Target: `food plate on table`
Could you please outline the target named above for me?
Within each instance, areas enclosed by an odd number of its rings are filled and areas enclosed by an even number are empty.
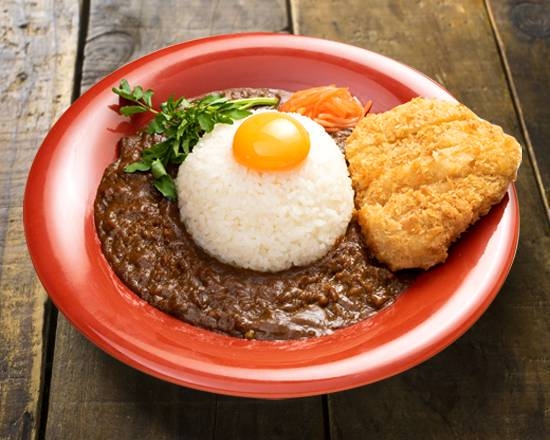
[[[139,114],[129,119],[119,116],[119,98],[111,91],[125,80],[154,90],[159,103],[171,96],[200,97],[213,91],[247,87],[294,91],[330,84],[345,85],[362,104],[372,100],[371,114],[383,113],[418,96],[453,103],[457,101],[438,84],[413,69],[381,55],[345,44],[301,36],[259,33],[216,36],[170,46],[139,59],[113,72],[81,96],[54,125],[38,152],[30,172],[25,194],[24,220],[29,250],[40,280],[55,304],[73,325],[100,348],[130,366],[173,383],[217,393],[254,397],[275,398],[313,395],[357,387],[397,374],[431,357],[458,338],[479,318],[498,292],[509,271],[517,245],[519,225],[517,197],[512,184],[503,199],[453,243],[446,261],[418,274],[408,288],[375,315],[319,336],[269,340],[231,336],[186,323],[157,309],[131,291],[114,272],[103,253],[94,221],[94,203],[105,168],[117,158],[120,138],[133,135],[147,123]]]

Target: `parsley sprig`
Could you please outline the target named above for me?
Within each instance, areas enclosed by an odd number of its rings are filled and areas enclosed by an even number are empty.
[[[124,171],[129,173],[150,171],[154,178],[154,186],[167,198],[173,200],[178,196],[173,179],[167,172],[167,168],[170,164],[178,165],[183,162],[203,135],[213,130],[214,126],[218,123],[230,124],[251,114],[249,109],[260,106],[275,106],[279,103],[277,98],[265,97],[256,97],[237,99],[230,99],[220,94],[211,94],[191,101],[183,97],[176,99],[171,97],[160,105],[160,111],[153,108],[152,99],[154,92],[150,89],[145,90],[139,85],[133,88],[129,84],[127,80],[123,79],[118,87],[112,88],[113,92],[130,103],[119,108],[120,115],[128,116],[148,112],[155,116],[146,128],[146,132],[150,134],[159,134],[163,136],[163,141],[143,150],[140,160],[126,166]]]

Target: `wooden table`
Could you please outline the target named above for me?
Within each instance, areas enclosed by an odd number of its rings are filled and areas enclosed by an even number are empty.
[[[4,0],[0,9],[0,55],[2,110],[0,117],[0,251],[0,439],[171,439],[176,438],[303,439],[424,438],[535,439],[550,438],[550,239],[548,205],[550,182],[550,5],[549,1],[471,0],[363,0],[277,0],[185,1],[83,0],[80,5],[72,0]],[[431,76],[481,116],[498,124],[521,141],[525,152],[517,184],[521,209],[521,235],[516,260],[503,289],[486,313],[462,338],[434,358],[399,376],[362,388],[318,397],[277,401],[225,397],[175,386],[142,374],[107,356],[77,333],[47,300],[28,258],[21,219],[23,190],[30,163],[47,130],[76,96],[123,63],[171,43],[213,34],[256,30],[299,33],[346,42],[388,55]]]

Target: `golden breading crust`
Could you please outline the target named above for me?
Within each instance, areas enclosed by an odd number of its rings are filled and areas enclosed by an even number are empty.
[[[358,220],[367,243],[377,258],[394,270],[409,268],[428,268],[446,259],[448,247],[466,228],[488,212],[491,206],[502,199],[510,182],[514,181],[521,159],[521,147],[514,138],[504,133],[501,128],[477,117],[474,113],[463,105],[430,99],[416,98],[385,113],[367,115],[355,128],[347,141],[346,154],[354,188]]]

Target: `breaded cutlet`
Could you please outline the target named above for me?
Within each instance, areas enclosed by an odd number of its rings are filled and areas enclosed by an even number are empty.
[[[417,98],[384,113],[368,115],[360,121],[347,140],[345,151],[354,188],[358,222],[368,245],[378,260],[388,265],[393,270],[412,268],[428,268],[446,260],[449,246],[472,224],[489,211],[491,207],[502,199],[510,183],[515,180],[521,157],[521,146],[513,137],[506,135],[500,127],[481,119],[462,104],[430,99]]]

